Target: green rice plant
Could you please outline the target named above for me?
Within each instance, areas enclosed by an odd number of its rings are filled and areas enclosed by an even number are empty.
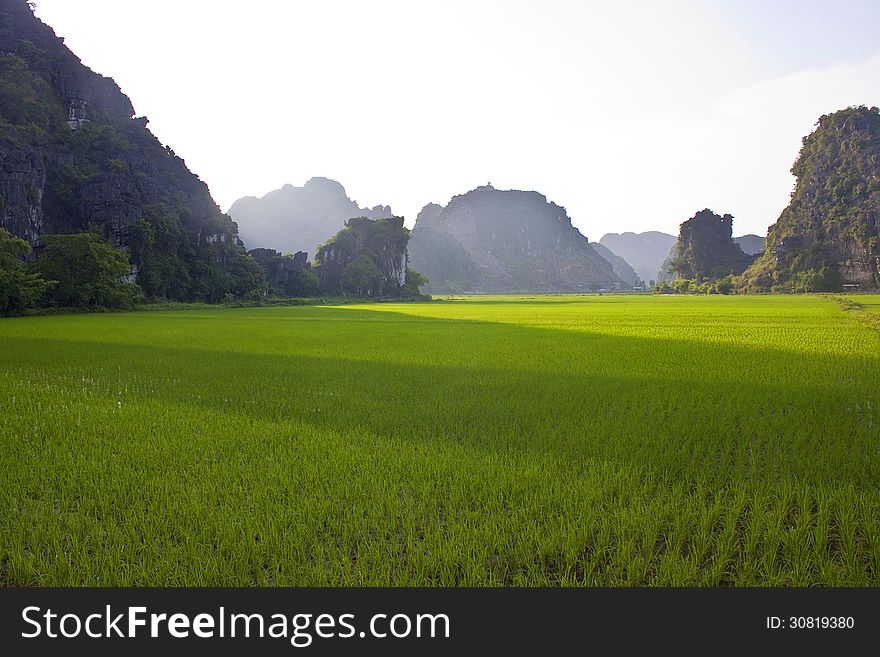
[[[856,313],[823,296],[689,297],[547,295],[523,297],[475,297],[419,303],[208,309],[16,318],[0,320],[0,583],[9,585],[684,586],[879,585],[880,572],[880,445],[877,441],[880,344],[875,326],[857,315],[880,309],[880,301],[860,294]]]

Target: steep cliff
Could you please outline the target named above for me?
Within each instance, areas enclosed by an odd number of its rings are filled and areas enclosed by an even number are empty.
[[[418,269],[428,277],[429,282],[426,288],[433,292],[456,293],[475,290],[479,285],[481,270],[455,236],[443,229],[439,218],[443,210],[442,206],[432,203],[425,206],[418,215],[412,233],[408,249],[410,259]]]
[[[705,208],[681,224],[679,237],[675,249],[675,254],[669,265],[670,270],[676,272],[680,278],[691,279],[699,281],[716,280],[732,274],[739,275],[752,263],[753,258],[744,253],[734,241],[732,235],[733,215],[727,214],[721,216]]]
[[[487,185],[453,198],[445,208],[431,203],[420,213],[413,230],[410,250],[411,266],[428,277],[430,292],[467,292],[490,293],[519,292],[584,292],[602,289],[626,289],[630,287],[615,274],[610,263],[598,255],[586,238],[573,226],[564,208],[548,201],[545,196],[533,191],[499,190]]]
[[[410,237],[410,230],[404,227],[402,217],[371,219],[364,217],[357,217],[346,220],[344,228],[319,248],[316,255],[317,265],[316,269],[322,287],[331,292],[351,292],[364,296],[404,296],[409,293],[418,293],[418,290],[406,290],[409,261],[407,247]]]
[[[798,180],[789,204],[769,230],[763,254],[742,277],[745,289],[806,291],[834,290],[845,284],[859,285],[863,288],[877,288],[880,284],[880,110],[876,107],[851,107],[821,117],[812,133],[804,138],[802,148],[791,170]]]
[[[221,213],[204,183],[187,169],[185,163],[148,131],[146,117],[136,117],[131,102],[113,81],[88,69],[47,26],[35,17],[26,0],[0,0],[0,226],[39,248],[42,234],[77,232],[96,225],[113,244],[128,248],[138,272],[138,280],[148,295],[215,300],[236,287],[239,269],[251,267],[232,220]]]
[[[229,210],[229,214],[238,224],[243,240],[249,248],[262,247],[293,253],[301,250],[314,255],[316,248],[342,229],[346,220],[354,217],[387,218],[394,216],[389,206],[376,206],[372,208],[362,208],[347,196],[345,189],[341,184],[328,178],[313,177],[302,187],[286,185],[259,198],[251,196],[238,199]]]
[[[265,272],[268,294],[275,296],[304,297],[316,294],[319,290],[319,279],[313,272],[306,253],[301,251],[294,254],[282,254],[272,249],[258,248],[249,252],[251,256]]]

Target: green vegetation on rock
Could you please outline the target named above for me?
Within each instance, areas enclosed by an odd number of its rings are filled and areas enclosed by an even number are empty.
[[[122,280],[130,274],[131,268],[126,252],[108,243],[97,233],[89,231],[84,233],[49,235],[44,237],[45,246],[32,265],[33,270],[45,280],[53,282],[47,294],[50,306],[77,307],[123,308],[132,306],[137,296],[137,287]]]
[[[378,205],[372,208],[362,207],[349,198],[343,186],[337,181],[322,177],[313,177],[302,186],[286,185],[259,198],[251,196],[238,199],[229,209],[228,213],[237,223],[242,238],[248,248],[269,248],[284,252],[295,253],[299,251],[314,254],[318,247],[344,227],[344,223],[348,218],[364,216],[373,219],[395,216],[389,206]]]
[[[417,281],[426,281],[422,275],[409,274],[407,246],[410,238],[410,230],[403,226],[403,217],[372,219],[365,217],[357,217],[345,221],[345,227],[318,249],[316,270],[323,289],[330,294],[348,292],[359,296],[382,297],[397,297],[418,294]]]
[[[229,295],[242,296],[264,286],[259,269],[251,262],[239,240],[235,223],[220,211],[206,187],[167,146],[163,146],[147,128],[147,118],[136,118],[130,101],[113,81],[88,70],[51,30],[35,17],[25,0],[4,0],[0,8],[0,133],[0,227],[38,247],[52,235],[87,231],[96,227],[114,246],[127,248],[137,271],[137,281],[146,297],[194,301],[217,301]]]
[[[880,286],[880,109],[861,106],[838,111],[820,118],[814,131],[803,140],[803,146],[792,168],[797,181],[790,203],[769,230],[764,253],[744,275],[742,285],[748,291],[834,291],[846,283],[874,289]]]
[[[267,283],[267,292],[269,296],[282,297],[312,297],[320,292],[320,282],[307,259],[307,255],[304,251],[293,254],[282,254],[272,249],[258,248],[250,251],[250,255],[260,266],[264,270]]]

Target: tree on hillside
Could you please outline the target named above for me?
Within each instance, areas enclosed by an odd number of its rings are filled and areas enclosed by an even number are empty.
[[[123,281],[131,272],[131,266],[125,251],[110,244],[98,232],[91,231],[82,233],[49,235],[42,238],[46,245],[32,266],[33,270],[47,280],[55,282],[47,296],[52,305],[70,307],[91,307],[119,308],[131,306],[137,296],[137,286]]]
[[[264,296],[266,292],[266,280],[264,272],[260,266],[246,251],[234,252],[227,267],[233,281],[231,292],[238,296],[254,300]]]
[[[0,227],[0,315],[18,314],[27,309],[36,305],[44,294],[48,286],[47,282],[38,274],[28,273],[23,259],[31,250],[29,244],[25,241],[12,235]]]
[[[171,207],[165,204],[158,203],[145,206],[142,218],[128,229],[128,243],[132,261],[138,268],[137,282],[148,299],[160,298],[187,299],[191,278],[186,262],[180,255],[185,252],[188,240],[186,232],[178,216]]]
[[[283,254],[269,248],[255,248],[248,253],[263,271],[269,296],[306,297],[317,295],[320,288],[320,282],[317,275],[313,272],[306,253],[302,252]]]
[[[357,217],[346,221],[345,227],[317,250],[315,269],[319,276],[322,288],[331,293],[343,291],[366,296],[389,297],[403,297],[413,295],[413,274],[407,278],[408,264],[407,246],[411,233],[404,225],[403,217],[376,219]],[[407,279],[412,284],[407,288]]]
[[[382,272],[370,258],[365,255],[361,255],[346,265],[341,276],[341,285],[344,290],[361,296],[370,296],[379,284],[382,278]]]
[[[412,294],[416,295],[420,294],[419,287],[429,284],[429,279],[425,276],[417,271],[407,268],[405,274],[405,281],[404,288]]]
[[[768,231],[764,250],[758,259],[743,275],[742,288],[747,291],[834,291],[846,284],[857,284],[863,289],[880,288],[880,108],[860,106],[847,108],[820,117],[814,130],[803,139],[802,147],[790,172],[797,178],[790,202]]]

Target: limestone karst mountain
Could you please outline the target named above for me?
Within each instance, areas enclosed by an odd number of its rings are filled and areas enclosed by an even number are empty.
[[[112,243],[126,248],[136,269],[136,279],[146,296],[218,301],[225,293],[242,292],[256,266],[239,242],[235,223],[220,211],[206,186],[168,146],[163,146],[148,129],[146,117],[136,117],[132,103],[113,80],[93,72],[36,16],[26,0],[0,0],[0,227],[38,247],[44,234],[79,232],[95,226]]]
[[[880,108],[849,107],[821,117],[814,131],[804,139],[802,148],[792,168],[797,181],[789,204],[768,231],[764,252],[742,277],[746,289],[789,291],[833,291],[844,285],[855,285],[866,289],[880,287]]]
[[[502,293],[507,292],[581,292],[631,288],[614,271],[612,265],[595,251],[589,241],[573,225],[564,208],[547,200],[546,196],[534,191],[502,190],[486,185],[455,197],[444,207],[434,204],[426,205],[418,216],[409,246],[410,261],[413,268],[428,277],[430,284],[422,289],[432,293],[453,292]]]
[[[753,261],[755,257],[745,254],[732,237],[733,216],[729,214],[719,215],[707,208],[698,212],[680,225],[679,237],[666,268],[676,273],[679,278],[690,279],[698,281],[712,281],[731,275],[740,275]]]

